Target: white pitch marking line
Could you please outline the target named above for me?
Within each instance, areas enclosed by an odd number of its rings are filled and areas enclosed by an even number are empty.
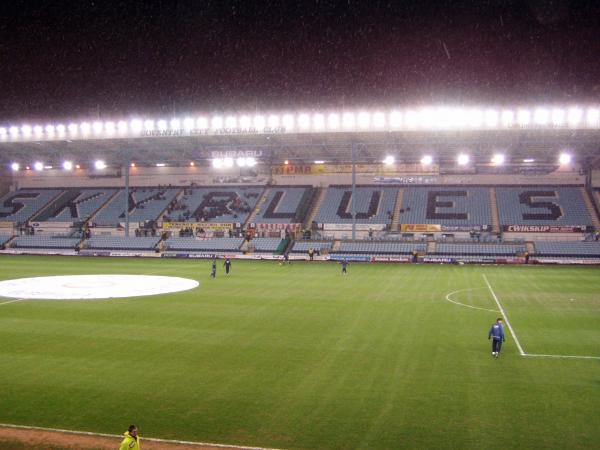
[[[555,358],[559,358],[580,359],[595,359],[600,360],[600,356],[592,356],[570,355],[561,355],[539,354],[526,354],[522,356],[531,357],[536,357]]]
[[[513,337],[518,349],[521,356],[525,356],[526,354],[523,349],[519,341],[517,336],[512,327],[509,321],[508,317],[501,304],[498,298],[492,288],[485,274],[482,275],[487,286],[495,301],[498,306],[501,313]]]
[[[452,300],[450,297],[457,293],[465,291],[469,291],[477,289],[485,289],[483,288],[465,288],[448,293],[445,298],[448,301],[457,305],[469,308],[491,312],[497,313],[501,311],[469,305],[461,303],[457,301]]]
[[[27,299],[21,298],[19,299],[17,299],[4,302],[0,303],[0,306],[4,305],[21,301],[26,300]]]
[[[155,442],[199,446],[209,446],[221,448],[225,448],[245,450],[278,450],[264,447],[254,447],[234,445],[221,444],[198,442],[193,441],[173,440],[156,438],[142,437],[141,440]],[[49,431],[51,432],[68,433],[77,435],[92,436],[106,437],[122,439],[122,435],[71,430],[21,425],[9,424],[0,423],[0,427],[29,430]]]

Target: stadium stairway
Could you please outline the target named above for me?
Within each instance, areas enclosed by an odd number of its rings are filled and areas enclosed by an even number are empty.
[[[399,231],[399,226],[401,213],[400,212],[402,204],[404,189],[399,187],[394,208],[392,220],[390,227],[390,231],[393,232]]]
[[[59,200],[69,194],[68,190],[63,190],[59,195],[54,198],[43,207],[32,215],[28,220],[31,221],[37,221],[38,216],[39,217],[43,217],[46,212]]]
[[[244,228],[246,228],[248,224],[254,223],[256,217],[259,212],[264,205],[272,188],[266,187],[263,191],[258,201],[257,202],[255,207],[249,215],[247,219],[244,224]]]
[[[596,230],[600,230],[600,220],[598,219],[598,215],[596,207],[590,193],[586,188],[582,186],[581,189],[584,202],[592,220],[592,222]]]
[[[497,200],[496,191],[495,187],[490,187],[490,206],[492,221],[492,231],[496,233],[500,232],[499,216],[497,204]]]
[[[436,253],[436,242],[432,240],[427,242],[427,246],[426,253],[428,254],[432,254]]]
[[[116,189],[115,191],[97,211],[92,215],[91,215],[87,221],[87,223],[93,223],[96,216],[99,214],[110,204],[114,197],[118,195],[120,191],[120,189]]]
[[[535,254],[535,252],[536,252],[534,243],[530,241],[531,242],[526,242],[526,246],[527,252],[531,255]]]
[[[331,250],[331,252],[338,252],[340,248],[341,244],[341,240],[335,240],[333,243]]]
[[[310,228],[312,223],[324,200],[327,192],[327,188],[319,188],[321,187],[315,189],[319,190],[315,196],[314,204],[309,208],[309,212],[303,225],[304,228]]]

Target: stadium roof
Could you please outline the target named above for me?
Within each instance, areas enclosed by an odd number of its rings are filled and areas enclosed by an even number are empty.
[[[540,164],[554,164],[559,154],[566,151],[573,154],[579,162],[595,165],[600,161],[600,109],[594,106],[577,107],[492,108],[462,108],[440,107],[370,111],[363,110],[339,112],[335,111],[270,114],[209,115],[177,118],[171,120],[142,118],[117,121],[72,122],[68,124],[0,126],[0,162],[5,165],[15,162],[30,164],[35,160],[57,162],[66,158],[76,159],[84,163],[101,157],[111,164],[120,164],[127,150],[134,162],[186,164],[190,161],[202,162],[225,152],[244,152],[258,156],[259,162],[281,163],[285,160],[304,162],[319,160],[341,162],[350,161],[352,144],[357,144],[357,160],[363,162],[379,162],[388,155],[394,155],[397,161],[409,163],[418,162],[424,154],[432,155],[435,162],[453,164],[459,152],[469,154],[475,163],[488,163],[494,153],[506,154],[507,162],[518,163],[531,159]]]

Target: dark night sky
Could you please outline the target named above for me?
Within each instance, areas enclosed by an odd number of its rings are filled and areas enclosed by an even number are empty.
[[[161,2],[82,0],[75,2],[3,1],[0,6],[0,121],[96,116],[109,117],[136,113],[163,114],[219,110],[392,105],[423,103],[489,103],[598,102],[600,98],[600,1],[550,0],[478,0],[467,2],[388,1],[285,1],[165,0]]]

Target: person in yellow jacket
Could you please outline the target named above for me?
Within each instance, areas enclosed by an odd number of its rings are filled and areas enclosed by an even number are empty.
[[[138,432],[136,425],[130,425],[127,432],[124,433],[124,438],[118,450],[140,450],[140,446]]]

